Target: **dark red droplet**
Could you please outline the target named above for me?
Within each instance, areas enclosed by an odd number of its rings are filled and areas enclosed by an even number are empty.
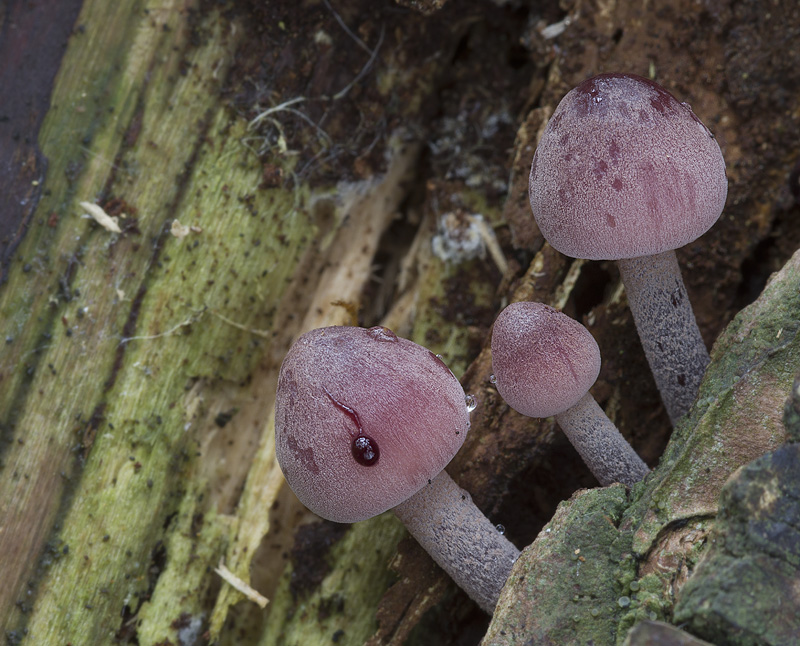
[[[336,399],[323,387],[323,390],[333,404],[347,416],[355,425],[360,435],[362,428],[360,419],[356,411],[350,407]],[[351,431],[350,431],[351,435],[355,434]]]
[[[348,430],[353,438],[351,445],[351,451],[354,458],[358,463],[364,466],[374,466],[377,462],[380,456],[380,452],[377,443],[369,436],[363,433],[361,421],[356,411],[352,408],[334,398],[323,386],[324,391],[332,403],[350,419],[356,427],[357,433],[349,429]]]
[[[358,436],[353,440],[352,447],[352,453],[355,460],[360,464],[364,466],[373,466],[377,463],[380,456],[379,448],[376,442],[368,436],[363,434]]]

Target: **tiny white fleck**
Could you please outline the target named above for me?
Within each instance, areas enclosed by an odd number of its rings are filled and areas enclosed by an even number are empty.
[[[110,216],[98,205],[93,203],[84,201],[85,202],[80,202],[80,206],[99,224],[108,231],[115,233],[121,233],[121,230],[118,224],[118,218]]]
[[[176,219],[172,221],[170,231],[173,236],[179,239],[186,237],[190,231],[189,227],[182,224]]]

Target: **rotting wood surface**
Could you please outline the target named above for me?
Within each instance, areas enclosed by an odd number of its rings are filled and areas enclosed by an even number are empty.
[[[798,95],[800,10],[790,4],[668,2],[646,10],[641,3],[424,3],[428,16],[391,2],[220,3],[85,2],[69,38],[37,139],[48,173],[27,196],[38,199],[34,212],[21,205],[1,233],[10,243],[26,216],[30,224],[8,264],[7,280],[0,288],[0,420],[3,440],[0,476],[0,621],[10,643],[187,643],[204,634],[225,643],[479,643],[489,622],[410,541],[390,515],[346,529],[314,521],[282,486],[272,453],[271,410],[277,367],[291,339],[308,327],[338,323],[385,324],[440,353],[479,401],[469,439],[449,471],[520,548],[530,543],[561,501],[594,482],[552,423],[524,419],[505,408],[489,382],[488,333],[495,314],[511,297],[543,300],[584,321],[600,343],[605,365],[593,393],[649,463],[656,463],[670,434],[612,265],[569,261],[544,245],[528,213],[527,171],[538,133],[563,93],[588,75],[617,69],[653,76],[692,108],[717,135],[727,162],[730,186],[727,210],[712,231],[678,255],[708,344],[800,246],[797,188]],[[432,248],[456,250],[478,215],[495,235],[501,254],[442,260]],[[221,562],[271,600],[265,611],[245,600],[213,573]],[[113,234],[85,216],[81,201],[95,201],[118,220],[122,233]],[[0,33],[24,25],[8,11]],[[2,138],[21,153],[30,143]]]

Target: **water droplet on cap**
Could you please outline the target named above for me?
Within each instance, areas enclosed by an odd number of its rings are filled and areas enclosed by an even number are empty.
[[[497,530],[499,534],[504,535],[505,533],[505,529],[504,525],[501,524],[497,524],[496,526],[496,530]]]
[[[388,328],[381,326],[375,326],[368,329],[367,332],[370,337],[375,340],[385,342],[395,342],[399,339],[394,332]]]
[[[477,401],[473,394],[468,394],[465,398],[465,402],[468,412],[471,412],[475,410],[477,406]]]
[[[497,382],[497,377],[493,374],[491,374],[489,378],[490,383],[492,384],[496,384]]]

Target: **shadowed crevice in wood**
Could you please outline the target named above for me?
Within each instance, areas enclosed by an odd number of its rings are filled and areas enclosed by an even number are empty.
[[[7,268],[14,250],[24,236],[36,207],[47,166],[47,162],[38,147],[37,140],[42,120],[48,108],[53,80],[59,68],[66,44],[81,5],[82,0],[54,0],[32,3],[22,0],[12,0],[2,6],[0,20],[0,87],[2,91],[2,104],[0,108],[0,193],[3,197],[0,204],[0,284],[5,281]]]

